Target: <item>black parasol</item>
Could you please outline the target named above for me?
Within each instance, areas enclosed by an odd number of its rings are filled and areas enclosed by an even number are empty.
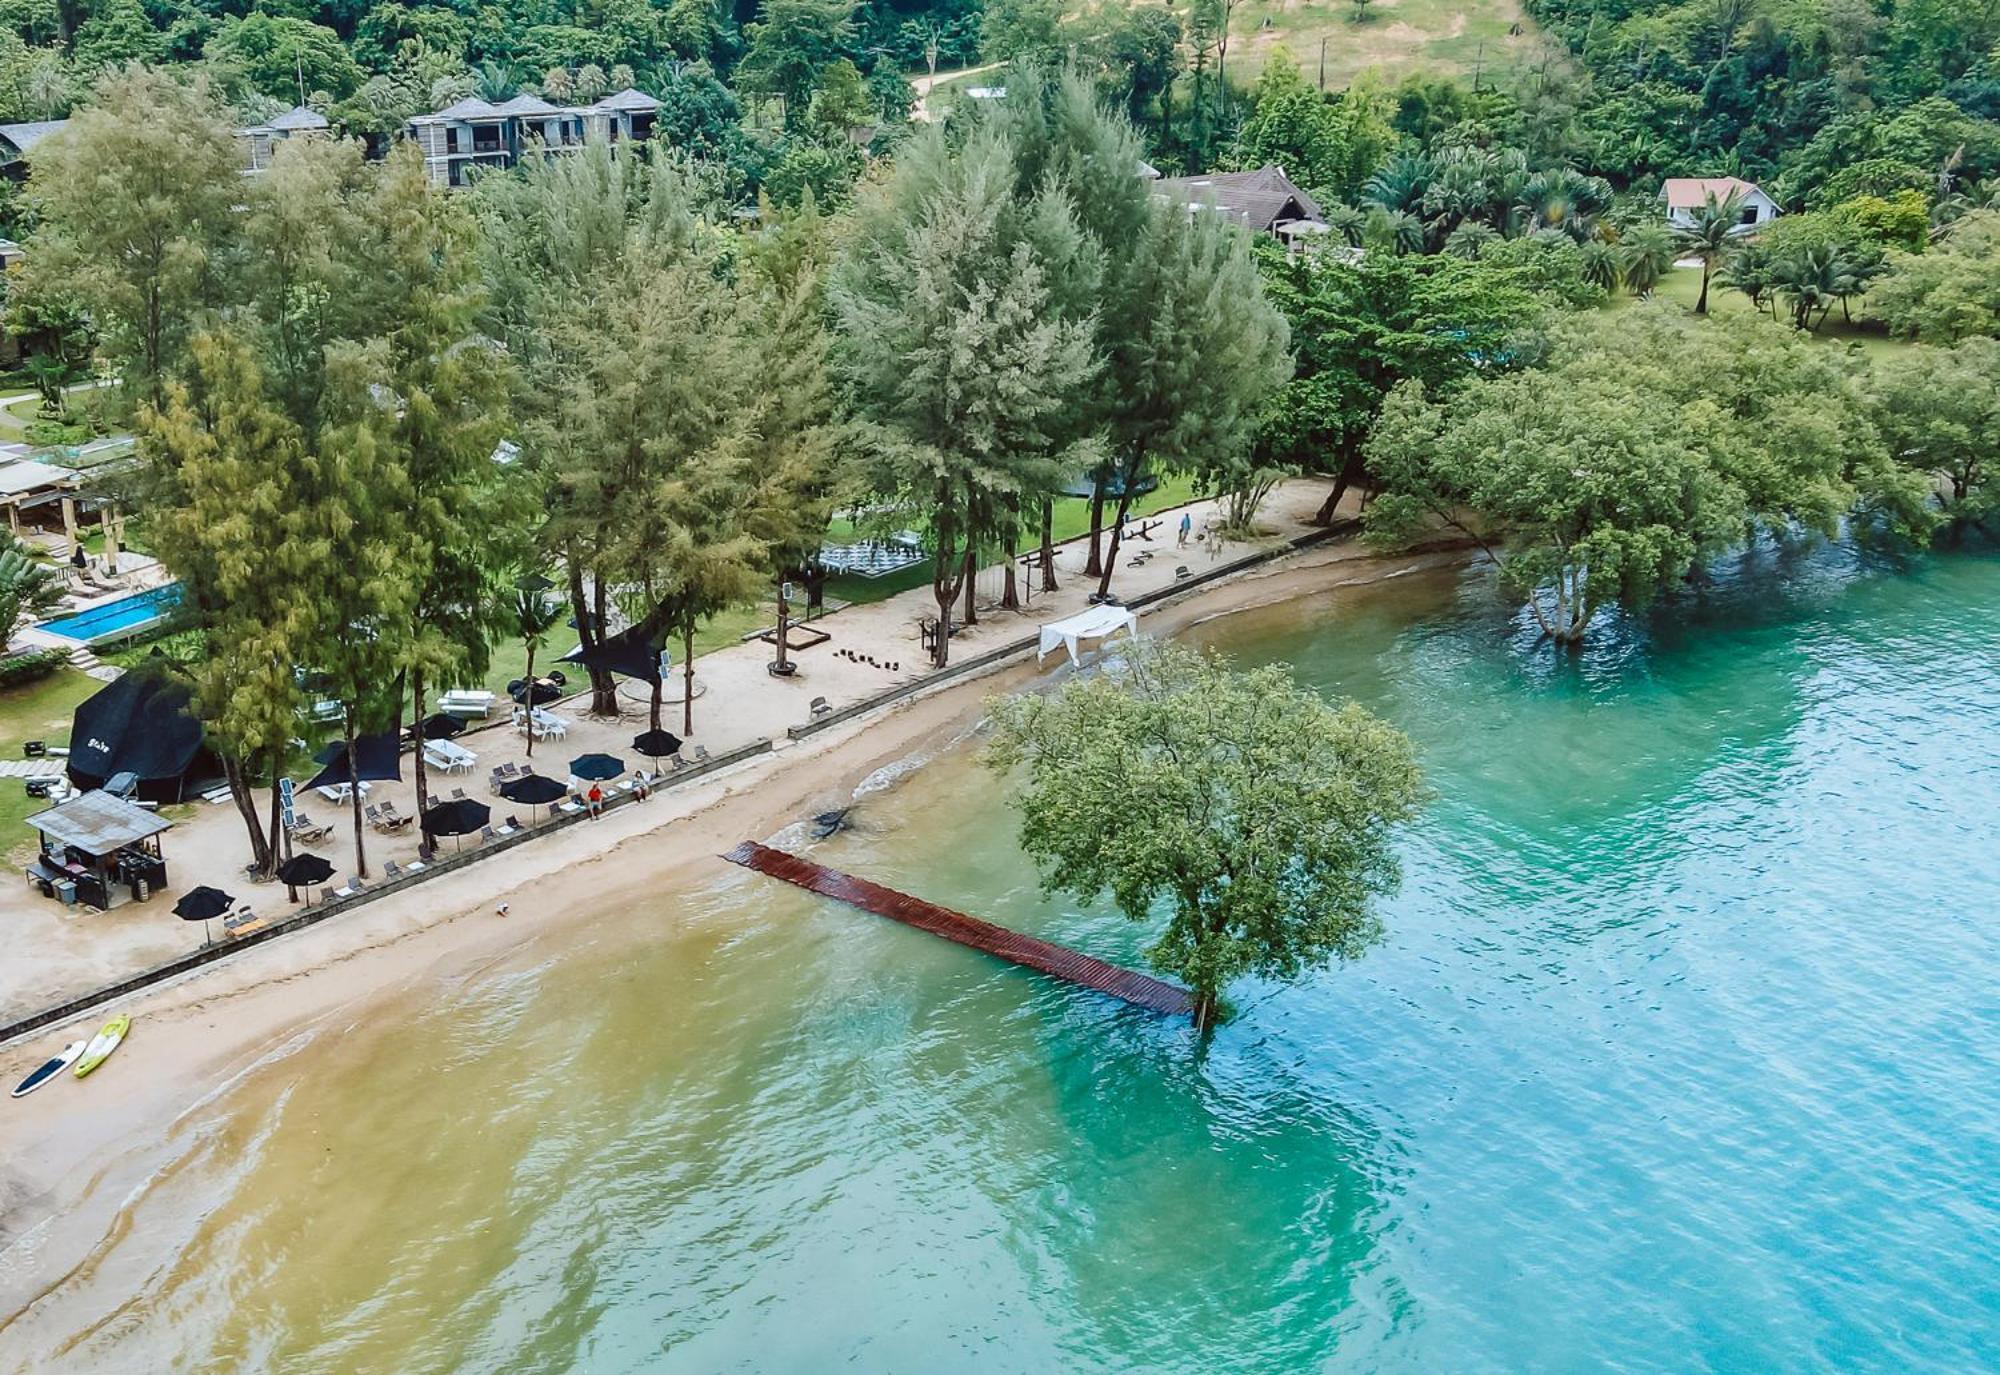
[[[510,801],[537,807],[551,803],[566,795],[569,790],[565,784],[546,776],[530,773],[503,782],[498,790],[500,796]]]
[[[173,908],[175,914],[185,921],[203,921],[205,941],[209,939],[207,923],[215,917],[229,913],[235,902],[233,896],[211,886],[199,886],[185,893]]]
[[[422,829],[429,836],[458,836],[477,831],[489,822],[490,810],[485,804],[469,799],[452,799],[440,803],[423,812],[421,821]]]
[[[652,758],[668,757],[678,753],[682,746],[682,740],[667,730],[647,730],[632,740],[632,748],[641,755]]]

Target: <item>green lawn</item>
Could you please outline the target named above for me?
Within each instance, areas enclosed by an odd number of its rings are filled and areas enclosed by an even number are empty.
[[[1842,320],[1837,309],[1812,333],[1814,338],[1833,344],[1854,344],[1873,359],[1891,355],[1909,347],[1906,343],[1890,336],[1867,316],[1865,295],[1853,302],[1854,324]],[[1679,268],[1669,271],[1653,293],[1658,299],[1675,302],[1692,312],[1699,298],[1701,279],[1699,269]],[[1750,313],[1755,309],[1743,294],[1711,282],[1709,303],[1710,315],[1734,316]],[[1606,310],[1626,310],[1639,299],[1622,292],[1606,302]]]
[[[1318,82],[1322,40],[1325,45],[1326,90],[1339,90],[1367,68],[1385,73],[1390,83],[1416,70],[1471,75],[1476,71],[1488,82],[1505,70],[1529,67],[1540,61],[1548,48],[1517,0],[1370,0],[1365,21],[1355,22],[1355,6],[1342,0],[1247,0],[1234,11],[1228,67],[1233,82],[1249,86],[1273,49],[1283,46],[1311,81]]]
[[[105,685],[79,672],[65,668],[44,679],[0,692],[0,758],[21,759],[23,742],[38,738],[52,745],[67,745],[74,708]],[[34,839],[23,822],[28,815],[44,808],[47,802],[26,797],[23,779],[0,779],[0,844],[4,844],[9,860],[32,851]]]
[[[837,576],[827,584],[826,595],[831,599],[860,604],[877,602],[914,588],[930,585],[930,565],[926,562],[882,578],[866,578],[856,575]],[[1140,518],[1197,498],[1193,477],[1176,476],[1163,479],[1157,490],[1134,502],[1132,515]],[[1059,543],[1087,533],[1089,529],[1089,501],[1084,498],[1066,498],[1056,501],[1052,522],[1054,538]],[[827,543],[843,543],[858,537],[853,523],[838,519],[828,528]]]

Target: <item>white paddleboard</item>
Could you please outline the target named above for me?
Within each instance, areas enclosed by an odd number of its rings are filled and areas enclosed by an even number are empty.
[[[60,1075],[62,1071],[79,1058],[85,1049],[86,1042],[79,1040],[69,1044],[56,1056],[46,1062],[22,1080],[10,1093],[10,1097],[19,1099]]]

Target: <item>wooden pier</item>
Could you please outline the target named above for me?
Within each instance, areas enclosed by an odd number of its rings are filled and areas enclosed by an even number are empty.
[[[723,857],[747,868],[1045,974],[1114,996],[1134,1005],[1165,1014],[1193,1015],[1191,994],[1179,986],[934,904],[755,842],[745,842]]]

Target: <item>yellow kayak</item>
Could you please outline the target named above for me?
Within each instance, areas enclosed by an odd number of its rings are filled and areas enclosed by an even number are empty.
[[[130,1017],[120,1015],[107,1022],[91,1040],[75,1066],[74,1074],[80,1078],[88,1075],[103,1063],[118,1047],[130,1029]]]

